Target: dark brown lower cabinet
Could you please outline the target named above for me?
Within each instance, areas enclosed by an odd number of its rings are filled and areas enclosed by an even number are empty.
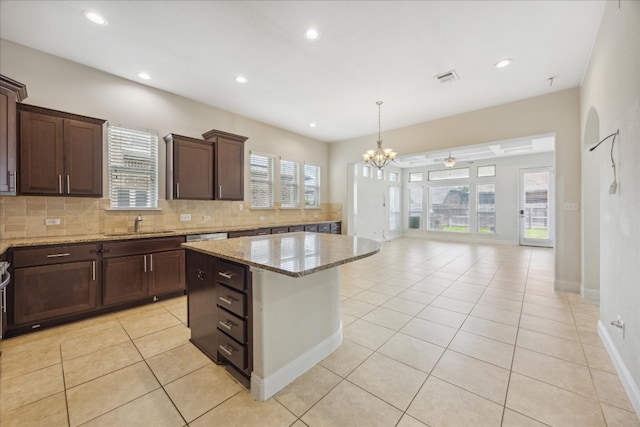
[[[184,251],[180,245],[186,240],[183,236],[143,239],[136,239],[103,243],[102,247],[103,257],[103,305],[107,306],[144,301],[149,298],[185,290],[185,264]]]
[[[15,268],[14,273],[14,300],[13,323],[17,325],[36,322],[53,318],[71,315],[92,310],[98,306],[97,292],[98,286],[98,276],[96,270],[96,261],[81,261],[76,262],[21,268]]]
[[[195,251],[187,250],[187,269],[186,273],[187,279],[188,307],[188,325],[191,331],[191,341],[214,361],[218,362],[218,342],[216,316],[217,293],[214,272],[213,259],[209,256]]]
[[[252,369],[252,348],[253,342],[252,315],[251,274],[247,266],[231,262],[197,252],[188,250],[187,255],[188,324],[191,331],[191,341],[214,361],[221,364],[229,363],[246,379],[250,376]]]
[[[185,250],[176,250],[167,252],[153,253],[148,256],[150,272],[149,270],[148,292],[150,296],[159,295],[184,290],[186,285],[185,278]]]
[[[143,298],[147,296],[147,274],[145,270],[145,255],[120,257],[103,260],[103,267],[104,274],[103,305],[110,305],[134,301]]]

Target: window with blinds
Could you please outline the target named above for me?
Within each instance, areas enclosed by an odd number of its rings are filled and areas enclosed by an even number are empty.
[[[109,125],[108,130],[108,155],[110,208],[115,209],[157,209],[158,191],[158,136],[155,132],[144,130],[133,129]]]
[[[296,162],[284,160],[280,160],[280,200],[281,208],[299,208],[299,164]]]
[[[318,166],[304,164],[304,182],[305,204],[305,208],[316,208],[320,207],[320,167]]]
[[[270,156],[252,153],[250,156],[251,198],[251,208],[273,208],[274,192],[274,159]]]

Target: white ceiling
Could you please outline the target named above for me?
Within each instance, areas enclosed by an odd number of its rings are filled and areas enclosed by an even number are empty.
[[[392,129],[520,99],[579,86],[604,12],[605,0],[503,1],[33,1],[0,0],[0,37],[24,45],[320,140],[331,142],[377,133],[378,123],[376,100],[382,100],[382,129]],[[103,28],[86,20],[82,11],[99,11],[110,23]],[[440,85],[433,76],[454,69],[461,80]],[[321,33],[316,41],[306,40],[303,32],[312,25]],[[492,66],[501,58],[513,58],[513,65],[499,71]],[[249,80],[243,86],[233,80],[241,73]],[[153,77],[145,82],[136,77],[143,70]],[[547,79],[556,76],[551,87]]]

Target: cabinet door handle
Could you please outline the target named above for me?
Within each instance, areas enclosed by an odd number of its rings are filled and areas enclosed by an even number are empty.
[[[59,253],[55,254],[49,254],[48,253],[47,258],[54,258],[65,257],[70,256],[70,253]]]
[[[224,297],[220,295],[219,300],[229,305],[232,305],[234,301],[236,301],[233,297],[229,296]]]
[[[219,185],[219,198],[222,198],[222,185]]]
[[[16,191],[16,171],[10,171],[8,172],[9,176],[9,191]]]
[[[70,175],[66,175],[67,194],[70,194],[71,190],[70,192]]]
[[[96,279],[96,263],[94,260],[92,263],[92,280],[95,281]]]
[[[228,345],[224,345],[220,344],[219,347],[223,352],[230,356],[232,356],[233,352],[235,349],[232,347]]]
[[[146,274],[147,270],[147,257],[148,256],[144,255],[144,271]]]
[[[63,175],[59,174],[59,194],[63,194],[62,181],[62,176]]]
[[[223,277],[228,279],[232,279],[232,274],[223,272],[218,272],[219,275]]]
[[[230,330],[236,325],[228,320],[224,320],[226,321],[219,321],[219,323],[220,325],[228,330]]]
[[[153,254],[149,255],[150,272],[153,272],[153,255],[151,255]]]
[[[7,307],[7,303],[6,298],[7,292],[6,287],[4,290],[3,288],[0,292],[2,292],[2,312],[5,313],[6,313]]]
[[[176,198],[180,198],[180,188],[179,183],[176,183]]]

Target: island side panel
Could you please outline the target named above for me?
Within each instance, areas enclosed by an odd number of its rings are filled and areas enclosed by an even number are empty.
[[[298,278],[294,278],[280,274],[256,268],[251,268],[253,275],[253,314],[254,324],[253,349],[254,361],[251,383],[251,394],[258,400],[266,400],[337,349],[342,340],[339,273],[337,268],[332,268]]]

